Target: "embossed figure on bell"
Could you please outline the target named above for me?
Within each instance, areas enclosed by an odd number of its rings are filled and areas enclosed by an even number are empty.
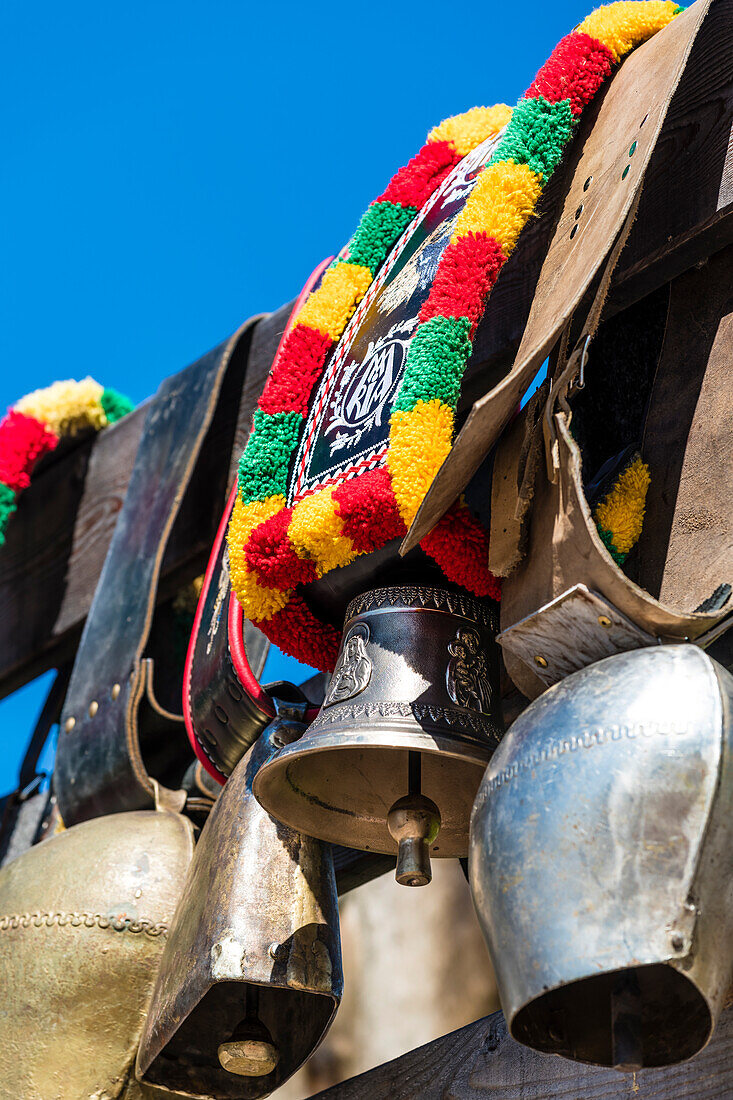
[[[464,593],[426,586],[396,586],[367,591],[349,604],[339,656],[321,710],[301,738],[282,748],[259,771],[253,783],[254,795],[274,818],[311,836],[334,843],[397,856],[397,881],[416,887],[431,881],[430,858],[466,856],[471,808],[482,774],[502,734],[498,708],[498,661],[494,639],[498,621],[494,607]]]
[[[343,646],[324,698],[323,706],[329,706],[356,696],[366,688],[371,676],[372,666],[365,648],[370,636],[369,626],[364,623],[358,623],[349,631],[344,640]]]
[[[455,638],[448,646],[448,651],[451,656],[446,673],[446,685],[449,696],[458,705],[474,709],[487,714],[491,712],[492,693],[488,672],[486,656],[481,650],[481,641],[478,633],[470,629],[458,629]]]
[[[627,1072],[672,1064],[693,1057],[709,1040],[733,978],[733,676],[693,644],[642,648],[609,657],[573,674],[545,692],[516,719],[490,763],[478,794],[471,825],[470,879],[475,905],[492,958],[510,1035],[534,1049]]]

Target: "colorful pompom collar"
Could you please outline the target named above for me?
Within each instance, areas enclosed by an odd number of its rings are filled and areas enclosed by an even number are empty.
[[[46,388],[34,391],[17,402],[0,421],[0,546],[4,544],[9,518],[16,509],[19,494],[29,486],[33,471],[40,458],[57,448],[61,439],[71,437],[89,429],[97,431],[118,420],[132,410],[133,405],[127,398],[112,389],[105,389],[91,377],[79,381],[69,380],[57,382]]]
[[[325,672],[334,666],[340,636],[331,625],[317,620],[297,588],[405,534],[453,441],[457,402],[474,335],[496,280],[569,143],[580,116],[624,56],[668,24],[683,9],[671,0],[622,0],[597,9],[560,42],[516,107],[475,108],[436,127],[419,153],[395,175],[384,193],[367,209],[345,253],[327,269],[319,286],[309,294],[282,344],[254,417],[254,428],[239,464],[238,493],[228,533],[232,584],[247,617],[284,651]],[[345,328],[391,250],[444,179],[466,154],[505,128],[458,217],[410,344],[403,379],[391,412],[389,444],[383,466],[336,485],[320,488],[288,508],[286,498],[289,472],[303,432],[311,394]],[[499,585],[487,568],[487,534],[460,499],[420,544],[450,581],[479,596],[499,597]]]

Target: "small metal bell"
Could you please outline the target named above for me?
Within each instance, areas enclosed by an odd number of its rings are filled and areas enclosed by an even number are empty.
[[[382,853],[397,853],[397,880],[405,885],[418,886],[430,882],[430,856],[463,857],[467,855],[470,812],[480,779],[501,735],[497,655],[494,643],[498,617],[491,607],[465,594],[431,587],[398,587],[373,589],[349,604],[338,660],[320,712],[301,738],[286,746],[262,767],[254,782],[254,794],[272,816],[312,836],[337,844]]]
[[[336,1013],[343,985],[335,878],[331,848],[274,821],[252,796],[252,781],[265,760],[303,730],[301,723],[280,717],[274,720],[234,769],[203,828],[161,964],[137,1058],[138,1079],[192,1097],[246,1100],[266,1096],[290,1077],[318,1046]]]
[[[696,646],[680,645],[642,649],[613,656],[577,672],[545,692],[516,719],[490,764],[476,800],[471,829],[470,875],[474,900],[495,967],[502,1004],[512,1036],[530,1047],[584,1062],[630,1070],[667,1065],[693,1057],[708,1041],[729,988],[733,967],[733,677]]]

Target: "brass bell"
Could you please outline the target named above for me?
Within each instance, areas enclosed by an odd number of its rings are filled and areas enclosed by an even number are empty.
[[[335,877],[331,848],[274,821],[252,796],[252,782],[259,769],[280,747],[303,732],[301,723],[280,716],[271,723],[235,768],[219,796],[201,834],[161,964],[137,1058],[137,1075],[144,1083],[164,1087],[190,1097],[247,1099],[266,1096],[290,1077],[316,1048],[330,1025],[341,998],[343,984]]]
[[[400,586],[373,590],[353,599],[348,609],[338,659],[319,714],[300,739],[285,746],[260,769],[254,783],[254,795],[275,818],[307,834],[336,844],[381,853],[397,853],[397,881],[414,887],[430,882],[430,857],[466,857],[471,806],[485,768],[501,736],[496,646],[497,615],[490,606],[463,593],[431,587]]]
[[[708,1042],[730,986],[733,966],[733,676],[693,645],[650,647],[612,656],[573,674],[546,691],[516,719],[491,762],[477,798],[471,829],[470,877],[475,905],[494,964],[502,1005],[512,1037],[537,1050],[626,1071],[662,1066],[691,1058]]]
[[[82,1097],[142,1096],[133,1078],[133,1065],[146,1007],[193,851],[193,828],[186,818],[170,812],[138,811],[100,817],[78,825],[31,848],[0,871],[0,966],[3,1008],[0,1014],[0,1096],[11,1100],[78,1100]]]

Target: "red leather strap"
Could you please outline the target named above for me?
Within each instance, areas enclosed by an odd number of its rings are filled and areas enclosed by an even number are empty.
[[[244,619],[243,612],[235,593],[231,590],[229,599],[228,618],[228,634],[230,655],[238,678],[243,688],[254,702],[274,718],[276,714],[274,706],[271,699],[263,689],[252,672],[247,658],[244,640]],[[235,486],[232,494],[237,494]]]

